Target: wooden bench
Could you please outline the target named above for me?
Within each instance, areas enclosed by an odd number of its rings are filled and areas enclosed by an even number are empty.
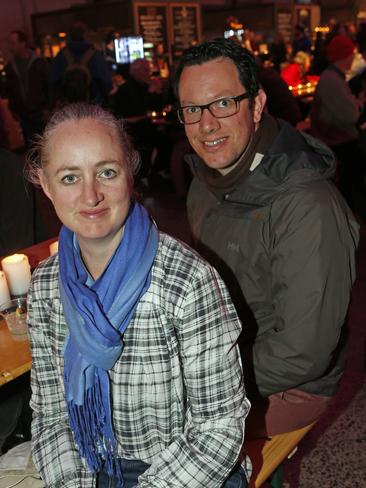
[[[253,465],[253,471],[249,485],[249,488],[259,488],[264,482],[268,480],[273,488],[281,488],[283,485],[282,481],[281,464],[285,459],[290,457],[296,450],[299,442],[315,424],[315,422],[301,429],[283,434],[276,435],[269,439],[258,439],[250,441],[246,441],[244,445],[246,454],[250,457]]]

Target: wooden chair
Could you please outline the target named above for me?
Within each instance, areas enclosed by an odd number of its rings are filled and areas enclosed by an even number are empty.
[[[265,481],[269,481],[272,488],[282,488],[283,484],[282,478],[281,465],[284,460],[291,457],[297,451],[297,446],[300,441],[315,424],[315,422],[303,428],[283,434],[276,435],[268,439],[258,439],[244,442],[245,451],[251,459],[253,466],[253,471],[249,485],[249,488],[259,488]]]

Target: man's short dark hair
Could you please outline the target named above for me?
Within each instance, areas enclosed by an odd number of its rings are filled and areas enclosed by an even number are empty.
[[[83,22],[79,21],[77,21],[70,27],[69,34],[69,39],[74,42],[81,42],[85,40],[85,35],[87,30],[86,26]]]
[[[221,58],[228,58],[233,61],[238,71],[240,82],[249,94],[249,100],[252,101],[258,93],[259,85],[257,75],[257,66],[254,57],[250,51],[231,40],[223,38],[217,38],[205,42],[201,44],[193,46],[184,51],[180,59],[175,73],[174,86],[175,92],[178,98],[179,88],[179,82],[183,69],[188,66],[200,65],[209,61]]]

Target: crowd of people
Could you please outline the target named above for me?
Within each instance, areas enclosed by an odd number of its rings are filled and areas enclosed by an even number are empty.
[[[128,122],[129,126],[128,130],[141,154],[142,164],[140,178],[149,174],[150,166],[155,162],[156,173],[166,175],[171,151],[171,143],[164,133],[153,124],[149,115],[153,111],[161,112],[168,101],[168,91],[164,86],[164,79],[153,75],[153,65],[146,59],[138,59],[128,67],[117,65],[113,51],[113,35],[110,42],[106,41],[105,53],[98,49],[87,39],[87,28],[82,22],[76,22],[70,29],[65,47],[50,61],[38,55],[31,49],[26,35],[21,31],[12,31],[9,36],[10,59],[5,68],[5,83],[3,96],[7,98],[10,111],[21,126],[25,144],[28,148],[35,135],[42,132],[51,113],[56,109],[68,103],[83,101],[94,103],[107,108],[118,117],[124,117]],[[6,145],[6,134],[3,133],[4,145]],[[158,51],[157,60],[163,59]],[[163,70],[165,75],[167,71],[166,66]]]
[[[339,31],[326,42],[327,66],[321,73],[310,112],[311,126],[306,133],[293,127],[304,117],[281,74],[282,63],[270,65],[234,40],[218,38],[192,46],[184,52],[175,69],[172,87],[177,103],[177,116],[192,149],[186,159],[193,177],[187,196],[187,210],[195,251],[159,230],[140,202],[134,188],[134,177],[139,175],[139,155],[143,144],[159,144],[148,126],[136,126],[132,138],[117,117],[145,121],[146,107],[160,95],[160,87],[151,80],[148,64],[143,60],[133,63],[129,78],[119,73],[119,85],[114,88],[106,60],[80,37],[80,27],[50,68],[52,115],[45,115],[49,106],[40,104],[35,112],[45,128],[33,142],[27,160],[28,178],[43,189],[61,222],[58,253],[41,263],[33,274],[28,297],[28,319],[32,359],[32,448],[34,462],[46,485],[55,488],[135,488],[246,488],[251,464],[242,449],[244,439],[263,438],[303,427],[317,420],[326,410],[335,395],[345,367],[347,335],[346,316],[356,272],[355,259],[360,227],[351,209],[356,210],[361,173],[364,87],[362,73],[352,89],[345,78],[354,57],[355,41]],[[300,25],[292,47],[295,60],[312,50]],[[281,92],[292,118],[278,117],[274,90],[279,86],[287,88]],[[15,73],[35,63],[26,56],[12,67]],[[78,70],[67,58],[78,55]],[[330,90],[337,103],[328,100]],[[86,89],[79,92],[81,78]],[[301,73],[311,72],[311,64]],[[361,28],[357,40],[361,47]]]

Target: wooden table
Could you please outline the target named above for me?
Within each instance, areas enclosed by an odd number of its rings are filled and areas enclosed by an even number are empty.
[[[25,373],[31,369],[31,357],[29,345],[29,340],[27,337],[19,336],[12,336],[9,332],[6,322],[2,319],[0,321],[0,386],[5,384]]]
[[[0,321],[0,386],[5,384],[25,373],[29,371],[31,367],[31,356],[28,338],[13,336],[10,334],[6,323],[2,318]],[[49,256],[49,244],[55,241],[58,238],[53,238],[41,243],[16,251],[20,253],[27,255],[30,263],[31,269],[35,268],[39,262],[43,260]]]
[[[38,244],[28,247],[16,252],[27,255],[29,260],[30,265],[32,270],[43,260],[50,256],[49,249],[49,245],[57,240],[57,237],[54,237]]]

